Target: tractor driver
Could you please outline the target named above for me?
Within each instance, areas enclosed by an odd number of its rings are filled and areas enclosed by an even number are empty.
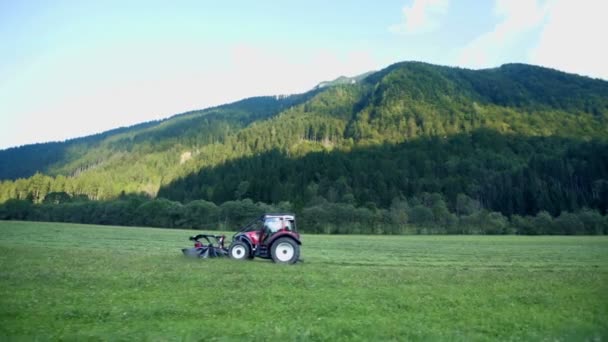
[[[280,218],[267,218],[264,223],[263,236],[261,242],[265,241],[266,240],[275,233],[279,231],[282,227],[282,223]]]

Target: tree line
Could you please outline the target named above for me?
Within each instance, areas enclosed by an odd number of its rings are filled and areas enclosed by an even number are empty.
[[[394,198],[388,208],[378,208],[372,202],[365,206],[357,206],[351,203],[333,203],[320,196],[301,208],[296,208],[291,202],[281,202],[274,205],[247,199],[227,201],[219,205],[203,200],[196,200],[185,204],[162,198],[151,199],[144,195],[122,195],[118,199],[106,201],[92,201],[85,198],[73,198],[65,193],[51,193],[38,205],[30,201],[12,199],[0,205],[0,220],[23,220],[130,226],[141,226],[209,230],[235,231],[250,220],[268,212],[296,212],[298,220],[298,230],[307,233],[336,234],[476,234],[569,235],[597,235],[608,234],[608,216],[603,216],[596,210],[584,208],[576,212],[563,212],[554,217],[545,211],[525,216],[515,215],[508,217],[500,213],[484,209],[479,202],[463,194],[459,194],[455,210],[449,210],[443,195],[436,193],[425,193],[413,198]]]
[[[391,211],[396,199],[407,199],[409,223],[416,227],[437,226],[437,231],[454,232],[475,218],[482,222],[490,222],[487,217],[483,218],[480,213],[496,213],[493,217],[505,217],[511,227],[522,218],[535,217],[543,212],[556,219],[564,213],[596,212],[604,216],[608,209],[608,143],[596,140],[584,141],[555,137],[532,137],[504,134],[491,130],[477,130],[469,134],[462,134],[445,138],[436,137],[420,138],[410,142],[353,149],[349,151],[313,152],[297,159],[284,151],[274,150],[253,157],[229,160],[218,166],[206,168],[165,185],[158,192],[159,202],[150,200],[154,195],[136,196],[137,201],[124,199],[136,189],[105,200],[95,188],[95,184],[116,185],[102,178],[95,182],[81,182],[79,178],[59,176],[54,178],[40,174],[11,183],[4,208],[27,207],[27,216],[11,209],[5,218],[113,224],[200,228],[194,219],[180,211],[202,203],[220,208],[227,203],[235,203],[248,198],[254,203],[266,203],[269,212],[281,203],[289,203],[288,209],[310,218],[306,226],[316,232],[372,232],[371,227],[377,227],[382,232],[396,229],[383,213]],[[315,217],[324,217],[324,212],[345,212],[352,213],[343,217],[358,217],[365,223],[344,225],[330,215],[322,221],[315,221]],[[205,224],[235,221],[226,209],[220,219],[204,219]],[[456,216],[443,215],[440,219],[430,220],[427,210],[419,205]],[[553,228],[525,228],[521,225],[515,231],[554,232]],[[426,194],[435,194],[441,197],[440,206],[434,206]],[[89,211],[91,218],[79,219],[68,213],[73,209],[77,216]],[[464,228],[461,233],[486,232],[482,229]],[[179,214],[155,216],[154,212],[175,212]],[[168,211],[162,203],[173,203]],[[475,211],[466,208],[474,203]],[[139,201],[147,204],[141,209]]]

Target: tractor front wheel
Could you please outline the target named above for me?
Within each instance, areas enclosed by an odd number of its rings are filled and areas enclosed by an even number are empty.
[[[231,244],[231,245],[229,249],[229,255],[232,259],[239,260],[243,260],[250,259],[250,246],[243,242],[238,241]]]
[[[293,239],[289,238],[278,238],[272,245],[271,250],[271,254],[272,258],[275,263],[292,264],[298,261],[300,252],[299,246]]]

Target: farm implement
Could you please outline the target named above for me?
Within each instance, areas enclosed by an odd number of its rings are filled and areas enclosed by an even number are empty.
[[[223,257],[228,255],[228,251],[224,246],[225,236],[223,235],[197,234],[199,235],[189,237],[189,241],[194,241],[194,247],[190,248],[186,248],[182,249],[182,253],[186,256],[201,258],[210,258]],[[205,240],[206,244],[200,241],[201,239]]]
[[[267,259],[272,259],[275,263],[292,264],[299,260],[301,243],[299,234],[296,228],[295,216],[291,214],[265,214],[249,223],[239,230],[232,238],[232,242],[228,248],[224,247],[225,235],[200,234],[189,238],[196,243],[193,248],[182,249],[183,255],[200,258],[208,258],[228,256],[233,259],[240,260],[250,260],[256,257]],[[205,239],[206,244],[200,240]]]

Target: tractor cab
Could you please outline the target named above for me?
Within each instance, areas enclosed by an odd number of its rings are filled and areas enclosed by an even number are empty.
[[[237,233],[233,237],[229,250],[229,255],[235,259],[252,259],[256,257],[271,259],[278,263],[294,263],[299,259],[300,236],[297,231],[296,224],[295,215],[291,214],[265,214],[246,225]]]
[[[299,238],[295,225],[295,218],[292,216],[281,216],[265,215],[263,218],[263,228],[261,234],[260,241],[264,244],[273,236],[278,233],[285,232],[289,232],[297,236],[298,240]]]

